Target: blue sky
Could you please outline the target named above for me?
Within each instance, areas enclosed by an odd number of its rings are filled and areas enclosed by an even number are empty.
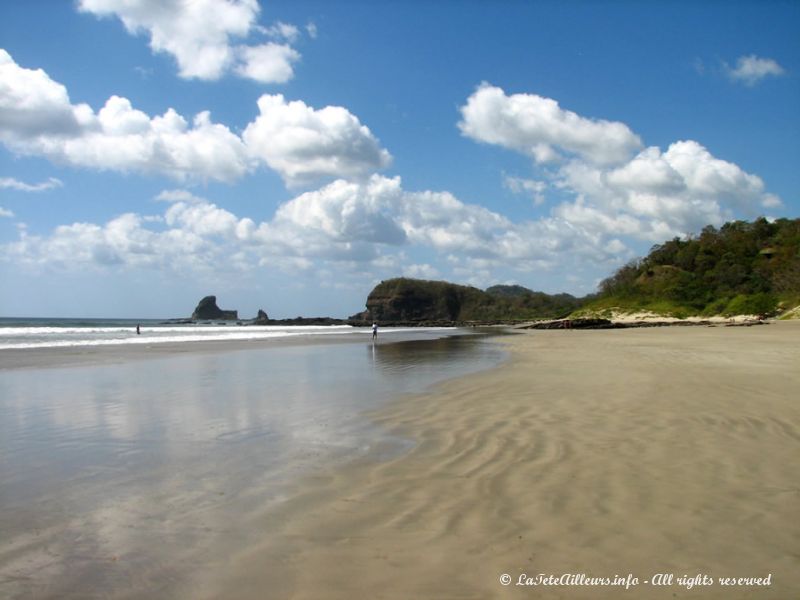
[[[13,0],[0,4],[0,315],[172,317],[188,314],[202,295],[215,293],[221,306],[251,317],[261,307],[274,317],[351,314],[361,310],[368,291],[382,279],[402,275],[447,280],[484,287],[498,283],[516,283],[547,292],[589,293],[618,267],[662,241],[735,218],[798,217],[800,180],[800,4],[793,2],[341,2],[221,0],[27,2]]]

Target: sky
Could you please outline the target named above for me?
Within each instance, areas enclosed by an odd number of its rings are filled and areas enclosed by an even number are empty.
[[[216,294],[220,306],[252,318],[260,307],[272,317],[347,316],[363,310],[367,293],[381,280],[399,276],[444,280],[480,287],[511,283],[550,293],[588,294],[625,262],[646,255],[653,245],[735,219],[800,218],[800,3],[760,1],[599,2],[290,0],[6,0],[0,4],[0,316],[168,318],[189,315],[202,296]]]

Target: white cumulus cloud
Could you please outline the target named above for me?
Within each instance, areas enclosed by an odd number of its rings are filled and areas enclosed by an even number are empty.
[[[565,257],[607,264],[628,251],[625,245],[557,217],[515,223],[483,207],[464,203],[447,192],[403,190],[400,179],[375,175],[363,182],[337,180],[313,192],[306,192],[280,206],[271,220],[258,223],[247,217],[241,217],[185,190],[166,190],[156,198],[168,203],[162,215],[147,216],[127,213],[102,224],[80,222],[57,227],[50,234],[36,235],[20,229],[18,240],[1,247],[0,257],[22,264],[46,265],[64,269],[121,267],[206,272],[222,265],[232,269],[251,270],[264,266],[282,268],[327,268],[363,271],[366,267],[424,277],[438,276],[441,271],[431,262],[410,261],[406,249],[433,253],[454,266],[454,273],[487,272],[496,267],[525,272],[564,264]]]
[[[261,8],[256,0],[165,0],[161,1],[143,0],[79,0],[77,9],[102,17],[116,16],[121,20],[128,32],[135,35],[141,33],[149,35],[151,49],[155,52],[168,53],[176,59],[181,77],[216,81],[231,69],[238,74],[264,83],[283,83],[293,76],[293,64],[300,55],[288,46],[273,44],[258,46],[236,45],[234,40],[244,40],[254,31],[259,31],[271,37],[293,42],[299,35],[298,27],[280,22],[269,28],[259,28],[256,22]]]
[[[65,87],[54,81],[41,69],[26,69],[18,66],[9,53],[4,49],[0,49],[0,135],[4,139],[24,139],[41,134],[47,134],[55,136],[68,136],[78,134],[91,114],[91,109],[86,105],[72,105]]]
[[[263,83],[285,83],[293,77],[293,63],[299,60],[301,54],[286,44],[279,44],[271,42],[263,45],[242,47],[237,51],[241,61],[234,70],[241,76]]]
[[[620,249],[620,244],[612,243],[617,235],[640,240],[657,241],[697,231],[708,224],[719,225],[726,220],[742,215],[753,218],[764,208],[780,206],[780,197],[767,193],[763,180],[735,164],[715,157],[697,141],[689,140],[674,142],[665,152],[656,147],[640,148],[640,139],[624,124],[592,120],[564,110],[553,100],[530,94],[506,95],[501,89],[484,84],[473,93],[462,108],[461,131],[475,140],[513,149],[540,162],[557,161],[549,169],[539,169],[546,181],[505,176],[504,185],[515,193],[528,193],[541,200],[549,187],[574,196],[574,200],[561,203],[552,210],[553,218],[578,229],[594,241],[594,246],[609,250]]]
[[[615,164],[627,160],[641,145],[639,138],[623,123],[585,118],[573,112],[561,108],[555,100],[532,94],[514,94],[509,96],[500,88],[483,83],[467,100],[466,104],[460,108],[462,117],[459,127],[463,134],[477,141],[498,145],[524,153],[539,163],[556,162],[565,156],[574,156],[599,164]]]
[[[222,263],[228,268],[244,268],[235,258],[246,246],[246,241],[252,230],[253,225],[250,219],[238,219],[231,213],[201,198],[194,197],[194,201],[173,201],[163,215],[158,217],[126,213],[101,224],[80,222],[56,227],[50,235],[33,235],[22,229],[18,241],[5,245],[5,258],[25,264],[47,265],[62,269],[107,268],[155,268],[175,272],[204,272],[217,270]]]
[[[773,206],[780,201],[776,196],[766,193],[763,181],[757,176],[746,172],[737,165],[714,157],[705,147],[693,140],[675,142],[664,152],[655,147],[646,148],[629,162],[614,169],[604,169],[584,163],[573,162],[560,169],[558,186],[576,194],[576,202],[561,204],[555,212],[562,218],[608,234],[616,232],[652,241],[658,241],[699,230],[707,224],[717,225],[740,214],[756,216],[762,208]]]
[[[169,226],[201,236],[220,236],[224,238],[233,238],[241,240],[246,240],[250,238],[255,228],[254,222],[248,218],[239,219],[233,213],[209,203],[198,199],[191,202],[175,202],[167,210],[164,216],[165,223]]]
[[[0,218],[13,218],[15,214],[11,211],[2,207],[0,207]]]
[[[742,83],[748,86],[753,86],[765,78],[770,76],[777,77],[785,74],[785,70],[774,59],[759,57],[755,55],[738,57],[735,68],[725,64],[725,69],[728,76],[732,81]]]
[[[212,123],[209,112],[202,112],[195,116],[191,124],[173,109],[168,109],[163,115],[152,117],[134,108],[128,99],[112,95],[97,113],[86,104],[72,104],[64,86],[54,81],[42,70],[31,70],[18,66],[7,52],[0,50],[0,141],[17,154],[43,156],[57,163],[104,170],[166,175],[179,180],[187,179],[232,181],[242,176],[249,169],[249,159],[243,142],[224,125]]]
[[[417,192],[403,190],[400,177],[388,178],[374,174],[369,180],[361,182],[336,181],[318,190],[303,194],[281,206],[272,221],[263,228],[273,240],[280,240],[285,253],[305,257],[335,257],[352,260],[373,260],[383,252],[408,246],[429,249],[443,256],[454,256],[458,262],[498,266],[505,266],[524,271],[552,267],[567,250],[594,261],[606,261],[613,258],[600,244],[601,236],[570,225],[558,217],[516,223],[479,205],[463,203],[448,192],[421,191]]]
[[[316,110],[301,101],[286,101],[283,95],[262,95],[258,102],[260,114],[244,131],[243,138],[252,154],[278,172],[289,185],[303,185],[318,179],[328,177],[362,177],[390,165],[391,157],[367,127],[361,124],[358,118],[342,107],[329,106]]]
[[[0,141],[16,154],[42,156],[56,163],[102,170],[165,175],[179,181],[235,181],[261,164],[275,169],[289,186],[309,185],[321,179],[362,178],[390,165],[391,156],[369,129],[344,107],[330,105],[317,110],[301,101],[286,101],[282,95],[263,95],[258,101],[259,114],[245,129],[241,138],[226,126],[212,121],[209,111],[199,112],[191,122],[171,108],[162,115],[150,116],[134,107],[127,98],[112,95],[97,113],[87,104],[72,104],[65,87],[51,79],[44,71],[27,69],[16,64],[8,53],[0,49]]]

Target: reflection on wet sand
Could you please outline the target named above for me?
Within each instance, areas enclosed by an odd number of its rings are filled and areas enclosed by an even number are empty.
[[[369,349],[374,364],[389,378],[414,370],[421,370],[435,372],[443,368],[455,368],[464,361],[475,360],[476,354],[485,353],[496,354],[497,348],[483,344],[479,336],[453,336],[430,340],[412,340],[389,344],[373,343]]]
[[[502,356],[492,345],[446,339],[421,342],[292,346],[233,352],[193,354],[94,366],[9,370],[0,374],[0,598],[174,597],[177,590],[199,570],[224,567],[227,553],[268,536],[270,532],[250,517],[281,498],[283,485],[322,462],[364,455],[387,441],[384,434],[361,415],[398,394],[416,392],[436,381],[495,364]]]

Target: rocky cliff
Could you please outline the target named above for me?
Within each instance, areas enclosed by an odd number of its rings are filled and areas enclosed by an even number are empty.
[[[451,321],[457,321],[472,317],[464,309],[479,303],[484,293],[475,288],[439,281],[428,281],[405,278],[397,278],[384,281],[375,287],[369,295],[366,304],[370,319],[381,322]]]
[[[201,299],[191,316],[192,320],[238,320],[238,311],[234,310],[223,310],[218,307],[216,303],[216,296],[210,295]]]
[[[442,281],[430,281],[405,278],[398,278],[383,281],[372,290],[366,302],[367,311],[351,317],[353,321],[376,321],[384,323],[431,324],[478,322],[484,323],[505,322],[564,316],[579,306],[582,301],[567,294],[551,295],[540,292],[535,292],[520,286],[495,286],[484,291],[476,288]]]

